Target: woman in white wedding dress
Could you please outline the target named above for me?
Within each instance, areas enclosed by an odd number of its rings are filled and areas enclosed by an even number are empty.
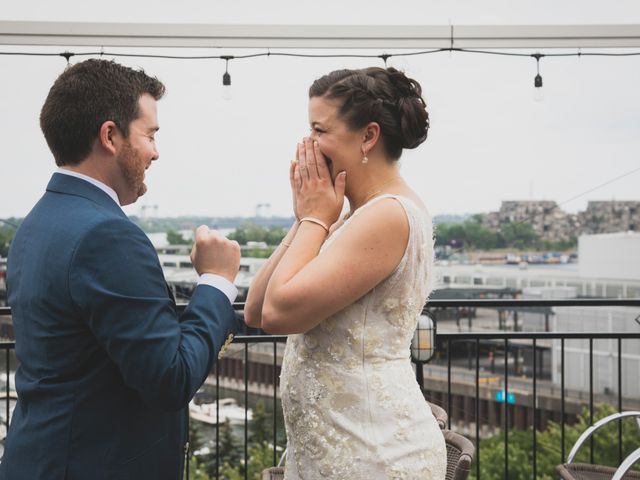
[[[288,443],[285,478],[289,480],[341,479],[350,480],[401,479],[442,480],[446,473],[446,452],[444,438],[418,386],[410,361],[410,343],[417,321],[429,293],[433,274],[433,237],[431,220],[422,202],[400,176],[398,161],[404,148],[415,148],[426,139],[429,120],[419,84],[395,69],[373,68],[335,71],[315,81],[309,91],[309,120],[312,133],[298,145],[290,173],[296,223],[251,284],[245,310],[246,323],[272,333],[289,335],[284,356],[280,386]],[[349,212],[340,219],[345,195],[349,202]]]

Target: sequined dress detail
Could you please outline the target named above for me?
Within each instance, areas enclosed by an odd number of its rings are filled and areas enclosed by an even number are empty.
[[[446,449],[443,436],[417,384],[410,360],[410,344],[419,315],[430,291],[433,272],[433,231],[430,217],[410,199],[395,195],[382,195],[362,206],[327,239],[322,249],[330,245],[362,210],[385,198],[394,198],[402,205],[407,216],[410,231],[406,250],[399,264],[391,275],[354,303],[325,320],[305,334],[290,335],[285,348],[280,385],[288,445],[285,480],[347,479],[353,480],[399,479],[443,480],[446,472]]]

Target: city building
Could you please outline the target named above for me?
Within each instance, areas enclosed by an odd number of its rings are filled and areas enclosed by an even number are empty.
[[[640,230],[640,201],[589,201],[586,211],[579,213],[579,222],[581,226],[581,234],[588,234],[609,233]]]
[[[586,210],[575,214],[568,213],[562,210],[556,202],[548,200],[533,200],[529,201],[503,201],[499,211],[486,214],[483,220],[483,226],[492,230],[498,230],[506,224],[517,222],[528,223],[542,239],[551,241],[568,240],[584,234],[592,234],[634,231],[640,229],[640,201],[590,201]]]

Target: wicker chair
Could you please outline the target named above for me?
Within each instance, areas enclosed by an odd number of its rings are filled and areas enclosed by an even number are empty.
[[[280,480],[284,479],[284,467],[273,467],[263,470],[261,480]]]
[[[570,464],[565,464],[556,466],[556,471],[562,480],[612,480],[613,476],[616,472],[616,468],[599,465],[578,463],[574,463]],[[640,480],[640,472],[629,471],[619,478],[626,480]]]
[[[640,411],[630,411],[614,414],[606,417],[597,422],[586,430],[578,439],[570,452],[566,463],[557,466],[556,471],[562,480],[630,480],[635,479],[640,480],[640,472],[629,470],[633,465],[640,460],[640,448],[631,453],[622,463],[617,469],[607,466],[592,464],[572,463],[579,449],[591,436],[594,432],[612,421],[627,417],[635,417],[640,429]]]
[[[445,438],[447,453],[447,469],[446,480],[465,480],[469,475],[475,451],[475,447],[471,441],[461,435],[449,430],[444,430],[443,433]]]
[[[441,407],[437,405],[427,401],[427,403],[430,407],[433,414],[441,430],[447,429],[448,416],[447,412]]]

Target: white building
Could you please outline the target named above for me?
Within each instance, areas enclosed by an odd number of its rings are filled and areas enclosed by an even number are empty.
[[[607,278],[611,279],[640,281],[640,233],[634,232],[621,232],[608,234],[590,235],[584,235],[579,238],[579,276],[587,278]]]

